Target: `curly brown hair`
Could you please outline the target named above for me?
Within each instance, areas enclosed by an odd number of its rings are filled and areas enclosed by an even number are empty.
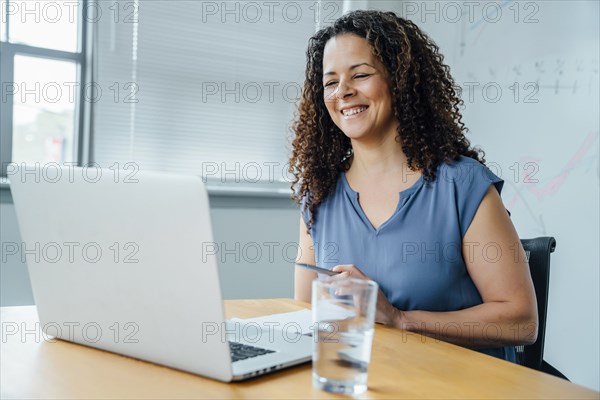
[[[397,141],[406,155],[409,169],[421,171],[426,181],[433,181],[436,177],[436,169],[441,162],[450,162],[463,155],[485,163],[484,154],[481,150],[472,148],[465,136],[466,131],[459,108],[464,103],[460,98],[461,89],[455,83],[437,45],[411,21],[399,17],[392,12],[359,10],[348,13],[336,20],[332,25],[322,29],[309,39],[305,80],[297,114],[292,127],[295,134],[292,144],[292,153],[289,164],[289,171],[294,177],[291,186],[293,193],[292,198],[299,204],[305,201],[310,215],[308,226],[309,230],[315,219],[316,206],[333,190],[341,172],[348,170],[352,148],[350,139],[335,125],[326,109],[322,82],[324,49],[327,42],[332,38],[342,34],[353,34],[366,39],[370,45],[373,53],[386,68],[394,115],[399,122]]]

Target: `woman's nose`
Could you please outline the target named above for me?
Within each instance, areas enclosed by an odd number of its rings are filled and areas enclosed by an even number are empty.
[[[341,99],[353,94],[354,93],[354,89],[351,85],[350,86],[346,80],[341,80],[338,84],[338,85],[334,94],[336,98]]]

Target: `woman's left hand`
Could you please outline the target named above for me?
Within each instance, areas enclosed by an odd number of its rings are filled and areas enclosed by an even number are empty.
[[[377,322],[386,325],[395,325],[401,314],[401,311],[395,308],[388,300],[380,288],[378,290],[375,320]],[[332,270],[337,271],[342,273],[330,277],[335,279],[352,278],[370,280],[372,279],[366,275],[357,267],[353,264],[336,265]]]

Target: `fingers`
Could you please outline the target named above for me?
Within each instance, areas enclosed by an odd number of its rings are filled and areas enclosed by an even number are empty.
[[[334,271],[344,272],[350,270],[354,268],[356,268],[354,264],[340,264],[342,265],[337,265],[331,269]]]
[[[356,268],[353,264],[346,264],[342,265],[338,265],[331,269],[334,271],[339,272],[341,273],[333,276],[337,279],[341,279],[345,278],[356,277],[356,274],[353,274],[353,271],[357,269]]]
[[[340,272],[340,274],[335,275],[335,278],[350,278],[367,279],[371,279],[360,271],[360,269],[356,265],[352,264],[342,264],[336,266],[332,268],[333,271]]]

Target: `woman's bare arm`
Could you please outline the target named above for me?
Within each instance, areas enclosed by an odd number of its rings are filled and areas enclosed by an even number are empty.
[[[294,299],[310,303],[311,301],[311,295],[312,281],[317,277],[317,273],[301,268],[297,267],[295,269],[294,294]],[[315,256],[313,243],[311,238],[307,231],[307,228],[302,218],[300,217],[299,242],[298,254],[295,262],[315,265]]]

